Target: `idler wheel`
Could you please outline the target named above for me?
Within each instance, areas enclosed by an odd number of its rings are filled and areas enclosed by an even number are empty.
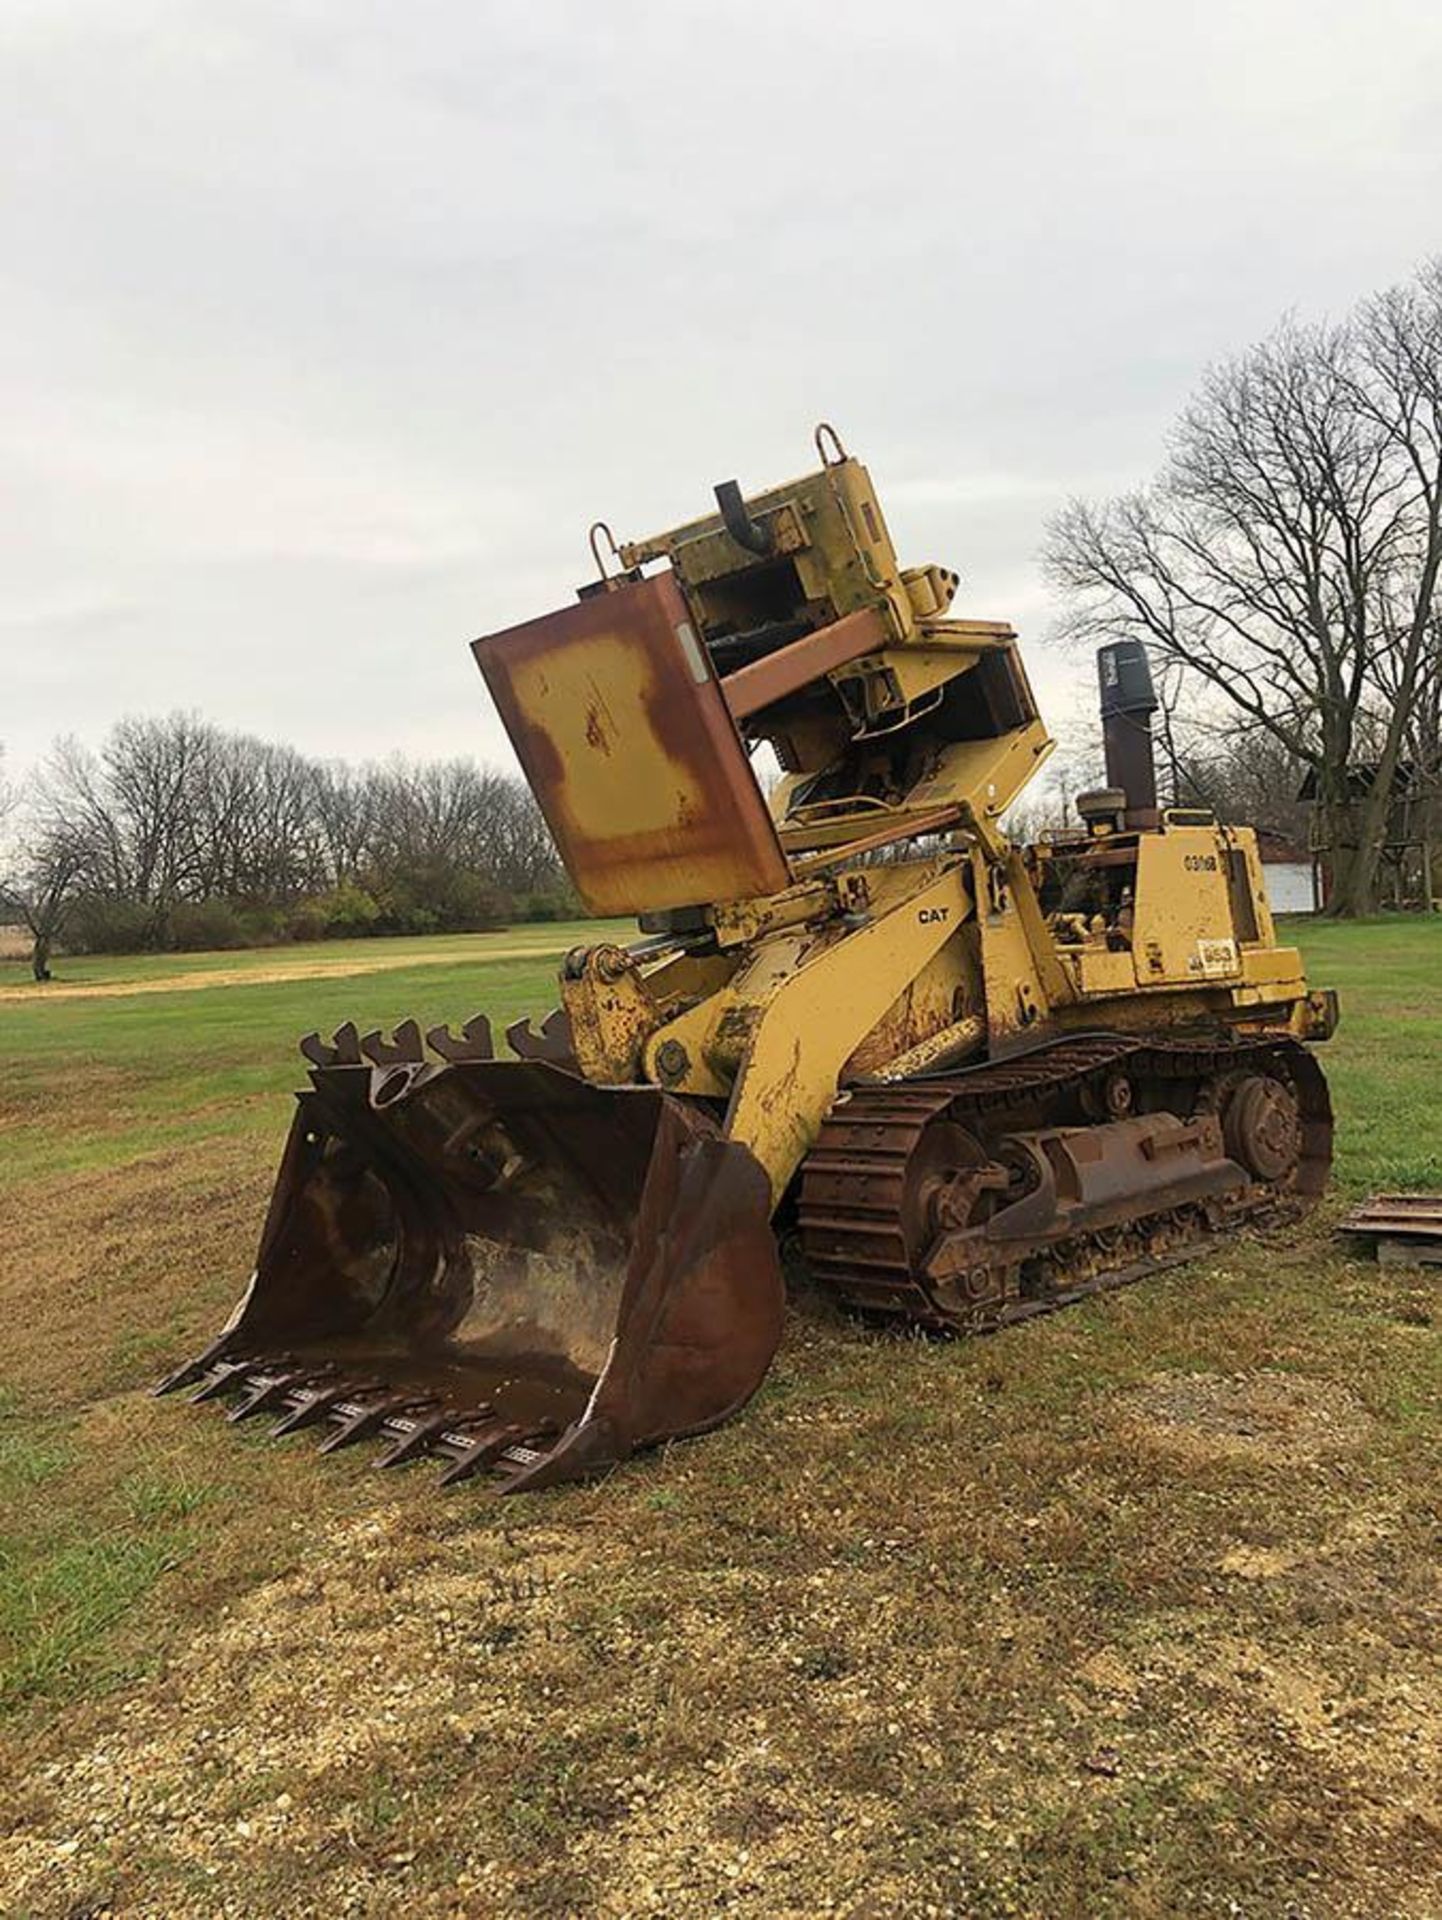
[[[938,1120],[927,1125],[912,1150],[907,1164],[901,1212],[904,1237],[913,1266],[918,1266],[939,1235],[973,1224],[983,1213],[993,1187],[984,1177],[992,1163],[972,1133],[950,1121]]]
[[[1301,1152],[1301,1129],[1297,1098],[1291,1086],[1271,1075],[1251,1075],[1242,1080],[1227,1102],[1223,1116],[1223,1137],[1229,1155],[1259,1180],[1275,1185],[1295,1175]]]

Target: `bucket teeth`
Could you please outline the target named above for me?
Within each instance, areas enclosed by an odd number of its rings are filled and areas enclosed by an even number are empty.
[[[171,1393],[202,1380],[212,1365],[216,1356],[216,1345],[179,1366],[159,1381],[152,1390],[156,1398]]]
[[[266,1372],[254,1377],[238,1401],[227,1413],[228,1423],[237,1424],[251,1417],[284,1404],[287,1396],[297,1386],[315,1378],[314,1369],[292,1368],[273,1372]]]
[[[363,1064],[359,1032],[353,1021],[344,1022],[335,1032],[329,1044],[323,1041],[318,1033],[314,1032],[303,1037],[299,1044],[301,1053],[312,1066],[320,1068],[343,1066],[357,1066]]]
[[[240,1378],[254,1371],[254,1362],[247,1359],[237,1360],[222,1360],[215,1362],[207,1378],[194,1394],[190,1395],[192,1403],[201,1403],[222,1396],[234,1386]]]
[[[335,1432],[322,1441],[319,1452],[331,1453],[380,1433],[387,1419],[397,1415],[407,1415],[434,1407],[434,1400],[418,1400],[413,1396],[398,1394],[388,1396],[363,1407],[345,1418]]]
[[[535,1428],[503,1423],[487,1433],[484,1429],[440,1476],[439,1486],[446,1488],[459,1484],[495,1462],[509,1449],[540,1436]]]
[[[341,1404],[381,1390],[381,1383],[371,1381],[366,1383],[344,1382],[304,1390],[297,1405],[271,1428],[272,1437],[281,1437],[323,1422]]]
[[[460,1035],[453,1034],[448,1025],[439,1025],[428,1030],[426,1040],[434,1052],[442,1059],[452,1064],[493,1060],[495,1056],[491,1026],[487,1016],[478,1013],[465,1023]]]
[[[308,1428],[330,1427],[318,1451],[327,1454],[375,1437],[387,1443],[375,1463],[381,1467],[396,1467],[430,1455],[447,1462],[439,1483],[445,1487],[461,1484],[489,1466],[503,1473],[528,1462],[530,1445],[546,1446],[559,1430],[554,1422],[523,1425],[503,1421],[489,1402],[448,1408],[432,1394],[398,1391],[393,1384],[374,1378],[341,1378],[333,1362],[300,1363],[291,1356],[220,1357],[211,1352],[177,1370],[162,1386],[201,1381],[192,1401],[234,1399],[226,1415],[233,1424],[265,1412],[281,1413],[269,1433],[277,1438]]]
[[[547,1015],[539,1029],[533,1029],[529,1017],[516,1021],[506,1029],[506,1039],[513,1052],[521,1059],[535,1059],[575,1070],[574,1040],[570,1020],[564,1009],[557,1008]]]
[[[360,1050],[374,1065],[387,1066],[423,1063],[424,1048],[419,1025],[412,1019],[407,1019],[396,1027],[388,1042],[379,1030],[369,1032],[359,1040]]]
[[[304,1036],[298,1045],[309,1065],[321,1069],[369,1064],[385,1067],[423,1064],[426,1045],[447,1064],[493,1061],[496,1057],[492,1027],[486,1014],[477,1014],[467,1021],[458,1035],[445,1023],[428,1029],[423,1036],[415,1020],[404,1020],[388,1038],[380,1028],[361,1034],[354,1022],[345,1022],[326,1042],[317,1031]],[[506,1030],[506,1039],[514,1055],[575,1069],[574,1043],[570,1021],[564,1009],[556,1008],[534,1029],[529,1016],[513,1023]]]
[[[378,1468],[392,1468],[419,1458],[431,1449],[445,1433],[459,1431],[490,1417],[492,1409],[482,1406],[467,1416],[459,1416],[443,1410],[418,1420],[408,1433],[404,1434],[374,1462]]]

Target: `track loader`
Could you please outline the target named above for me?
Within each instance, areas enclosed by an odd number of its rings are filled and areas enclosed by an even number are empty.
[[[764,1378],[783,1327],[782,1235],[817,1282],[865,1316],[942,1332],[989,1332],[1193,1255],[1218,1233],[1295,1214],[1323,1189],[1332,1151],[1328,1091],[1307,1044],[1333,1031],[1336,997],[1309,989],[1297,951],[1276,941],[1254,833],[1156,800],[1145,653],[1121,641],[1099,655],[1108,785],[1079,799],[1080,826],[1031,848],[1011,844],[1002,820],[1051,751],[1010,625],[951,615],[958,575],[938,565],[901,566],[867,470],[822,426],[815,471],[747,498],[729,481],[704,516],[636,542],[591,529],[597,574],[566,608],[475,641],[474,655],[577,892],[593,914],[636,917],[638,938],[579,946],[565,956],[555,1011],[511,1028],[504,1059],[487,1024],[306,1037],[309,1086],[300,1096],[249,1287],[215,1343],[163,1383],[341,1446],[371,1436],[388,1464],[437,1457],[450,1483],[480,1474],[507,1492],[596,1473],[640,1447],[708,1428],[733,1415]],[[766,792],[756,764],[781,769]]]

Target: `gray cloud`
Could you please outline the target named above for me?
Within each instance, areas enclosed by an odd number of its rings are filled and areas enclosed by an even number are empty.
[[[635,534],[699,511],[717,477],[762,484],[808,465],[811,423],[830,416],[873,467],[905,557],[960,565],[965,610],[1022,624],[1038,686],[1062,719],[1078,670],[1048,655],[1035,553],[1045,515],[1068,494],[1129,484],[1155,464],[1166,425],[1206,360],[1248,343],[1288,308],[1335,312],[1437,247],[1442,17],[1402,1],[1282,0],[1191,9],[1125,0],[874,7],[807,0],[374,5],[10,0],[0,23],[0,320],[3,739],[23,763],[63,729],[96,737],[119,712],[185,706],[321,753],[505,752],[464,643],[473,634],[561,603],[588,570],[583,529],[597,513]]]

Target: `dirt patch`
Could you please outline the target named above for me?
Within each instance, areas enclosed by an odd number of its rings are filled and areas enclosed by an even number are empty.
[[[1225,1553],[1218,1564],[1222,1572],[1241,1579],[1263,1581],[1279,1579],[1297,1565],[1302,1556],[1298,1553],[1254,1546],[1240,1546]]]
[[[1344,1386],[1318,1379],[1266,1369],[1244,1376],[1168,1373],[1156,1375],[1119,1402],[1119,1415],[1144,1442],[1167,1451],[1206,1460],[1257,1460],[1295,1466],[1311,1463],[1329,1454],[1358,1447],[1368,1438],[1369,1418],[1360,1401]]]
[[[266,1902],[253,1877],[267,1859],[289,1874],[302,1856],[320,1865],[311,1903],[285,1905],[290,1912],[383,1912],[403,1896],[415,1853],[404,1838],[415,1754],[448,1745],[460,1771],[478,1750],[523,1752],[531,1731],[521,1698],[492,1673],[496,1655],[525,1641],[544,1647],[566,1615],[567,1588],[575,1579],[601,1580],[618,1556],[582,1530],[532,1531],[521,1548],[493,1539],[438,1548],[406,1501],[330,1525],[304,1570],[262,1585],[228,1608],[101,1734],[35,1771],[28,1801],[0,1842],[0,1885],[22,1910],[73,1912],[97,1894],[107,1906],[118,1878],[131,1882],[115,1909],[128,1915],[206,1914],[231,1909],[219,1889],[251,1883],[258,1912]],[[501,1887],[493,1864],[481,1852],[458,1863],[458,1890]],[[151,1899],[130,1872],[137,1850],[164,1856],[165,1888]],[[548,1715],[560,1702],[538,1678],[536,1707]]]
[[[1347,1822],[1400,1831],[1410,1825],[1425,1826],[1441,1838],[1436,1783],[1442,1776],[1442,1704],[1429,1669],[1413,1660],[1393,1660],[1372,1670],[1340,1671],[1335,1661],[1319,1662],[1303,1639],[1287,1654],[1238,1634],[1207,1632],[1191,1642],[1155,1648],[1150,1663],[1154,1675],[1171,1674],[1196,1694],[1197,1718],[1213,1755],[1220,1757],[1261,1732],[1308,1755],[1348,1788]],[[1394,1756],[1409,1754],[1409,1768],[1399,1772]]]
[[[796,1583],[730,1564],[717,1542],[704,1583],[687,1582],[600,1490],[539,1521],[493,1519],[494,1508],[441,1508],[411,1483],[400,1497],[308,1530],[305,1564],[233,1601],[123,1706],[55,1725],[0,1829],[0,1885],[13,1910],[56,1916],[108,1908],[123,1916],[296,1915],[547,1916],[880,1914],[1211,1911],[1205,1897],[1176,1904],[1141,1859],[1149,1824],[1195,1796],[1219,1846],[1283,1861],[1287,1892],[1264,1878],[1248,1911],[1305,1916],[1425,1914],[1437,1881],[1422,1847],[1436,1842],[1429,1786],[1442,1762],[1436,1693],[1416,1658],[1360,1678],[1296,1649],[1203,1624],[1176,1639],[1117,1641],[1073,1669],[1097,1708],[1013,1691],[1021,1672],[1008,1655],[958,1718],[957,1696],[989,1636],[961,1618],[956,1653],[898,1642],[887,1587],[874,1591],[866,1631],[834,1661],[784,1662],[758,1687],[757,1659],[802,1616],[840,1636],[855,1607],[856,1566]],[[1083,1846],[1085,1832],[1113,1836],[1134,1901],[1037,1903],[1027,1852],[1038,1844]],[[1415,1900],[1331,1897],[1319,1883],[1322,1839],[1341,1820],[1360,1856],[1385,1846],[1416,1862]],[[1221,1797],[1179,1767],[1173,1743],[1202,1760]],[[647,1594],[637,1580],[653,1561],[661,1587]]]
[[[315,959],[283,961],[261,966],[239,966],[144,978],[126,982],[66,983],[62,981],[44,985],[0,986],[0,1003],[42,999],[47,1001],[110,998],[206,990],[215,987],[274,984],[302,980],[355,977],[390,971],[434,966],[545,958],[561,951],[553,942],[540,945],[490,946],[471,954],[452,952],[417,953],[331,960]]]
[[[427,1472],[377,1477],[352,1456],[320,1464],[301,1440],[279,1445],[139,1395],[93,1408],[75,1435],[95,1463],[161,1445],[163,1420],[196,1449],[192,1471],[227,1471],[226,1449],[272,1462],[276,1544],[254,1539],[253,1485],[196,1517],[211,1544],[272,1573],[203,1605],[200,1564],[174,1575],[161,1603],[190,1622],[160,1673],[37,1722],[0,1823],[0,1906],[40,1916],[338,1915],[443,1917],[790,1915],[1241,1912],[1321,1920],[1435,1913],[1437,1838],[1425,1770],[1438,1764],[1434,1639],[1375,1653],[1372,1623],[1349,1614],[1312,1638],[1268,1580],[1216,1579],[1217,1538],[1188,1603],[1154,1582],[1196,1550],[1170,1527],[1188,1494],[1175,1473],[1150,1506],[1164,1536],[1111,1531],[1141,1504],[1125,1437],[1092,1501],[1062,1443],[1005,1479],[1022,1435],[1058,1419],[987,1396],[985,1418],[952,1453],[982,1475],[955,1499],[943,1475],[908,1509],[902,1495],[935,1451],[892,1432],[899,1479],[888,1479],[884,1449],[778,1460],[768,1404],[709,1442],[531,1505],[439,1498]],[[931,1384],[953,1408],[969,1375],[956,1350],[904,1350],[806,1326],[788,1349],[823,1398],[826,1366],[904,1360],[914,1396]],[[1403,1543],[1399,1516],[1375,1506],[1369,1524],[1335,1540],[1342,1557]],[[1277,1508],[1278,1538],[1310,1502],[1306,1540],[1325,1537],[1315,1484]],[[1068,1584],[1062,1559],[1108,1535],[1082,1587]],[[1070,1472],[1067,1501],[1036,1506],[1035,1484]],[[1086,1521],[1074,1538],[1061,1519],[1080,1502]],[[1121,1605],[1121,1577],[1143,1586]]]

